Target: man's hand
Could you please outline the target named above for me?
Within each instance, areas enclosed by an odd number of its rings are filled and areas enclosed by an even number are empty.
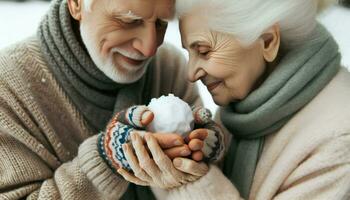
[[[193,161],[189,166],[185,163],[189,163],[187,159],[180,162],[179,167],[184,171],[194,172],[192,173],[187,173],[177,170],[174,166],[171,160],[163,151],[153,134],[146,132],[144,136],[145,142],[139,134],[134,131],[131,135],[132,144],[124,144],[123,147],[127,162],[129,163],[133,173],[129,172],[122,168],[118,169],[118,173],[124,177],[128,181],[139,185],[160,187],[166,189],[177,187],[196,180],[207,173],[209,167],[204,163],[198,163]],[[175,164],[179,158],[174,159]],[[146,147],[148,147],[150,153],[148,152]]]
[[[116,171],[120,168],[124,168],[128,169],[130,168],[129,164],[126,160],[122,147],[122,145],[130,141],[130,133],[135,130],[144,129],[148,124],[152,122],[154,115],[146,106],[133,106],[116,114],[108,124],[105,132],[99,134],[98,141],[98,146],[101,157],[108,163],[112,170]],[[165,154],[172,158],[184,156],[189,156],[191,152],[181,136],[176,134],[168,134],[155,133],[154,136],[160,145],[160,148],[164,149]]]
[[[123,124],[128,126],[132,126],[132,130],[138,130],[143,129],[153,121],[154,115],[146,106],[133,106],[128,109],[120,112],[116,115],[117,121]],[[191,152],[186,143],[185,145],[184,139],[180,135],[173,133],[153,133],[153,136],[157,139],[158,143],[163,150],[166,155],[171,159],[177,157],[181,157],[190,156]],[[143,135],[141,131],[141,135]]]

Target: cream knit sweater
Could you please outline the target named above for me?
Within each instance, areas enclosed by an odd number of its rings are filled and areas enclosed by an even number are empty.
[[[346,69],[342,68],[330,83],[308,104],[301,110],[281,129],[277,133],[270,135],[266,138],[265,146],[257,167],[249,199],[256,200],[350,200],[350,74]],[[158,199],[164,199],[175,200],[182,199],[192,199],[205,200],[214,199],[223,200],[225,199],[236,200],[242,199],[239,193],[235,187],[223,174],[218,167],[211,165],[208,173],[196,182],[188,184],[177,189],[166,191],[157,189],[153,189]]]
[[[90,200],[105,199],[117,199],[122,196],[129,184],[114,174],[103,161],[98,154],[96,142],[96,133],[92,132],[80,114],[63,91],[49,70],[42,56],[37,40],[33,37],[0,51],[0,200],[21,199],[65,199],[70,200],[79,199]],[[200,101],[196,87],[186,81],[186,62],[175,49],[165,46],[158,50],[154,75],[152,96],[157,97],[163,94],[173,93],[191,104],[198,104]]]

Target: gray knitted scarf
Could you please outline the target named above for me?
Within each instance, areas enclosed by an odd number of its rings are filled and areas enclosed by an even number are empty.
[[[68,8],[66,0],[54,0],[49,11],[42,21],[38,30],[38,37],[40,41],[40,45],[50,69],[73,103],[82,114],[92,129],[97,133],[105,130],[106,125],[114,113],[133,105],[140,104],[146,104],[151,100],[150,91],[151,91],[150,84],[153,72],[154,58],[149,65],[145,76],[135,83],[126,85],[115,83],[102,73],[95,65],[84,46],[80,41],[78,36],[74,33],[73,26],[74,21],[71,17]],[[135,185],[129,183],[129,187],[121,199],[155,199],[153,194],[149,188]]]
[[[264,137],[277,131],[289,121],[293,116],[297,112],[310,101],[326,86],[339,70],[341,57],[338,51],[338,47],[333,38],[324,27],[318,24],[315,33],[317,37],[292,50],[287,52],[281,59],[277,67],[268,77],[261,86],[250,94],[242,101],[237,103],[233,103],[226,107],[220,109],[220,113],[222,121],[226,128],[234,135],[230,147],[229,152],[225,159],[224,170],[225,175],[233,182],[244,198],[248,198],[256,167],[261,152],[263,148]]]
[[[38,35],[41,47],[49,67],[59,82],[74,104],[83,115],[91,127],[96,131],[100,131],[104,130],[107,123],[110,119],[113,113],[131,105],[145,103],[144,93],[145,77],[133,84],[124,85],[113,82],[96,67],[78,36],[74,33],[73,26],[74,21],[69,12],[66,0],[56,0],[52,2],[50,10],[42,21],[38,31]]]

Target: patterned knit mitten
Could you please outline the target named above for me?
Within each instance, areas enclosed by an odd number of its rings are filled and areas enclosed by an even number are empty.
[[[224,140],[224,134],[222,130],[218,124],[217,124],[211,119],[212,117],[211,111],[203,107],[192,107],[193,114],[195,122],[195,128],[202,128],[207,130],[207,137],[203,140],[204,144],[202,151],[204,155],[205,159],[203,160],[210,162],[215,162],[221,160],[223,157],[225,149]]]
[[[117,173],[117,170],[121,167],[130,171],[130,167],[123,152],[122,145],[130,141],[130,134],[134,129],[140,130],[144,129],[153,119],[153,113],[145,106],[133,106],[116,114],[108,124],[106,131],[99,134],[98,141],[98,147],[100,155],[106,162],[115,173]]]

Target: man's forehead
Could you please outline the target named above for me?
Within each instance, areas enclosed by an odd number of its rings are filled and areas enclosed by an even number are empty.
[[[135,18],[142,18],[147,19],[155,17],[164,20],[169,20],[173,18],[175,10],[174,9],[174,0],[115,0],[114,2],[113,0],[114,6],[110,7],[110,8],[113,13],[122,17]]]
[[[144,19],[149,17],[145,17],[141,15],[136,14],[132,11],[131,10],[125,11],[122,10],[114,12],[115,16],[119,17],[120,18],[137,19]],[[172,20],[173,16],[171,15],[168,16],[162,15],[155,17],[158,19],[160,19],[164,21],[168,21]]]

